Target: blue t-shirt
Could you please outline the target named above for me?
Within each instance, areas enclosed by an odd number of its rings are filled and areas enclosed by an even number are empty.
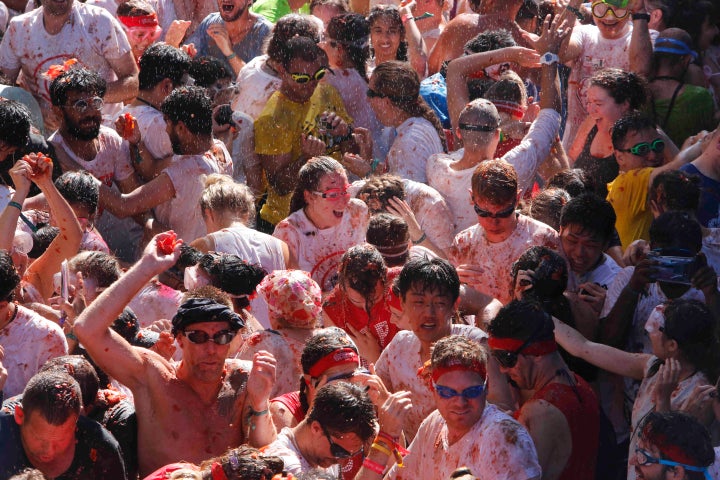
[[[698,220],[703,227],[716,228],[720,227],[720,218],[719,214],[720,202],[720,182],[712,179],[704,175],[692,164],[687,164],[682,166],[679,170],[689,174],[698,175],[701,180],[700,188],[701,192],[697,214]]]

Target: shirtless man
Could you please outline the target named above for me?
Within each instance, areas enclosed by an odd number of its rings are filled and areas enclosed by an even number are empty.
[[[85,310],[75,323],[75,333],[97,364],[111,376],[130,388],[134,395],[138,421],[138,451],[140,476],[144,476],[164,465],[182,460],[198,464],[205,459],[222,454],[228,447],[248,443],[255,446],[267,445],[275,439],[275,429],[268,413],[268,399],[275,377],[275,358],[265,352],[259,352],[254,357],[251,370],[246,362],[226,361],[231,340],[243,325],[243,321],[226,306],[205,298],[194,298],[182,304],[173,320],[173,332],[183,354],[183,360],[178,364],[172,363],[151,351],[133,347],[108,328],[141,287],[154,276],[174,266],[180,254],[180,245],[176,245],[172,254],[159,253],[156,236],[149,244],[140,260],[118,281],[109,288]]]

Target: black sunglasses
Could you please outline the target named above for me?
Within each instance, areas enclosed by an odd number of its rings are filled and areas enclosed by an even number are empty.
[[[479,217],[486,218],[506,218],[510,216],[515,212],[516,205],[514,202],[511,206],[506,209],[499,212],[494,213],[494,214],[488,211],[484,210],[480,208],[475,204],[473,206],[476,213]]]
[[[330,445],[330,450],[331,454],[334,458],[341,459],[349,458],[353,457],[358,454],[364,452],[364,445],[358,451],[354,452],[350,452],[341,446],[334,442],[325,427],[321,425],[322,430],[328,441]]]
[[[520,347],[513,351],[501,350],[492,350],[492,354],[496,359],[500,365],[506,368],[513,368],[517,363],[519,354],[533,342],[544,327],[544,323],[541,323],[539,326]]]
[[[222,330],[210,336],[207,332],[199,330],[187,330],[183,332],[185,336],[191,343],[198,344],[203,344],[210,340],[218,345],[225,345],[230,343],[236,335],[236,332],[229,330]]]

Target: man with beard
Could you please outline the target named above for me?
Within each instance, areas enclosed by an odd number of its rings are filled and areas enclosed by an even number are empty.
[[[54,64],[62,64],[64,60],[74,58],[84,67],[97,73],[108,82],[104,113],[109,121],[121,109],[121,102],[132,99],[137,93],[138,85],[137,74],[138,70],[127,38],[120,23],[105,9],[72,0],[51,0],[43,2],[39,8],[12,19],[0,46],[0,68],[14,85],[22,69],[21,83],[40,103],[47,132],[59,128],[59,119],[54,115],[58,112],[51,108],[49,90],[52,78],[43,74]]]
[[[107,88],[106,81],[96,72],[83,68],[71,68],[54,79],[50,86],[50,94],[53,112],[60,122],[60,128],[50,136],[48,141],[53,146],[63,171],[85,169],[103,184],[109,187],[114,184],[123,192],[129,192],[140,186],[131,162],[128,146],[114,130],[101,125],[102,119],[101,113]],[[97,226],[102,236],[116,255],[125,260],[131,261],[142,232],[132,221],[122,222],[110,215],[105,214],[100,217]]]
[[[262,16],[250,12],[249,7],[253,2],[249,0],[217,0],[218,12],[213,12],[202,21],[192,37],[189,41],[195,44],[198,56],[210,55],[217,58],[224,62],[228,71],[233,71],[236,77],[245,63],[262,54],[266,37],[270,34],[273,25]]]
[[[164,231],[166,227],[174,230],[187,244],[207,233],[199,202],[200,197],[205,185],[205,176],[214,173],[232,174],[232,160],[223,143],[212,138],[212,103],[203,87],[181,87],[173,91],[160,105],[165,119],[167,131],[174,155],[169,165],[153,180],[127,194],[122,194],[103,185],[100,189],[100,205],[121,218],[138,214],[153,209],[158,223],[153,218],[147,221],[146,228],[151,231]],[[129,141],[136,144],[142,140],[139,131],[135,131],[133,137]]]

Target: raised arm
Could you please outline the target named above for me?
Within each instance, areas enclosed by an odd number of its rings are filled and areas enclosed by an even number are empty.
[[[628,6],[633,16],[632,20],[633,28],[629,49],[629,59],[630,69],[634,72],[647,77],[650,75],[652,68],[652,58],[653,48],[648,26],[649,20],[649,16],[647,13],[644,0],[632,0]]]
[[[152,239],[139,261],[89,305],[78,318],[74,325],[74,333],[96,363],[111,376],[132,389],[146,381],[147,354],[142,355],[124,339],[108,328],[140,289],[156,275],[172,267],[180,256],[180,245],[176,246],[172,254],[168,255],[158,253],[157,242],[161,234]]]
[[[558,54],[562,41],[572,32],[572,20],[566,16],[557,14],[551,23],[549,14],[545,19],[543,24],[542,35],[534,43],[534,47],[536,51],[541,57],[542,66],[541,73],[541,98],[540,105],[541,109],[553,109],[560,112],[561,108],[559,82],[557,76]],[[532,41],[528,33],[525,37],[529,42]]]
[[[589,341],[576,330],[554,318],[555,326],[555,337],[558,344],[564,348],[567,352],[609,372],[639,380],[644,377],[644,368],[651,355],[645,354],[633,354],[602,344]]]
[[[115,73],[118,79],[107,84],[107,90],[103,100],[108,103],[118,103],[126,101],[132,101],[138,94],[139,83],[138,76],[139,70],[131,51],[116,59],[106,58],[107,62]]]
[[[15,189],[10,201],[5,207],[0,215],[0,249],[11,251],[13,244],[14,236],[18,219],[21,213],[22,206],[29,192],[32,183],[30,179],[31,169],[29,164],[20,160],[9,170]]]
[[[410,63],[416,71],[421,79],[425,78],[427,69],[427,49],[421,33],[416,24],[413,16],[412,9],[416,4],[416,0],[405,1],[400,4],[399,12],[403,20],[406,34],[405,36],[408,44],[408,55]]]

